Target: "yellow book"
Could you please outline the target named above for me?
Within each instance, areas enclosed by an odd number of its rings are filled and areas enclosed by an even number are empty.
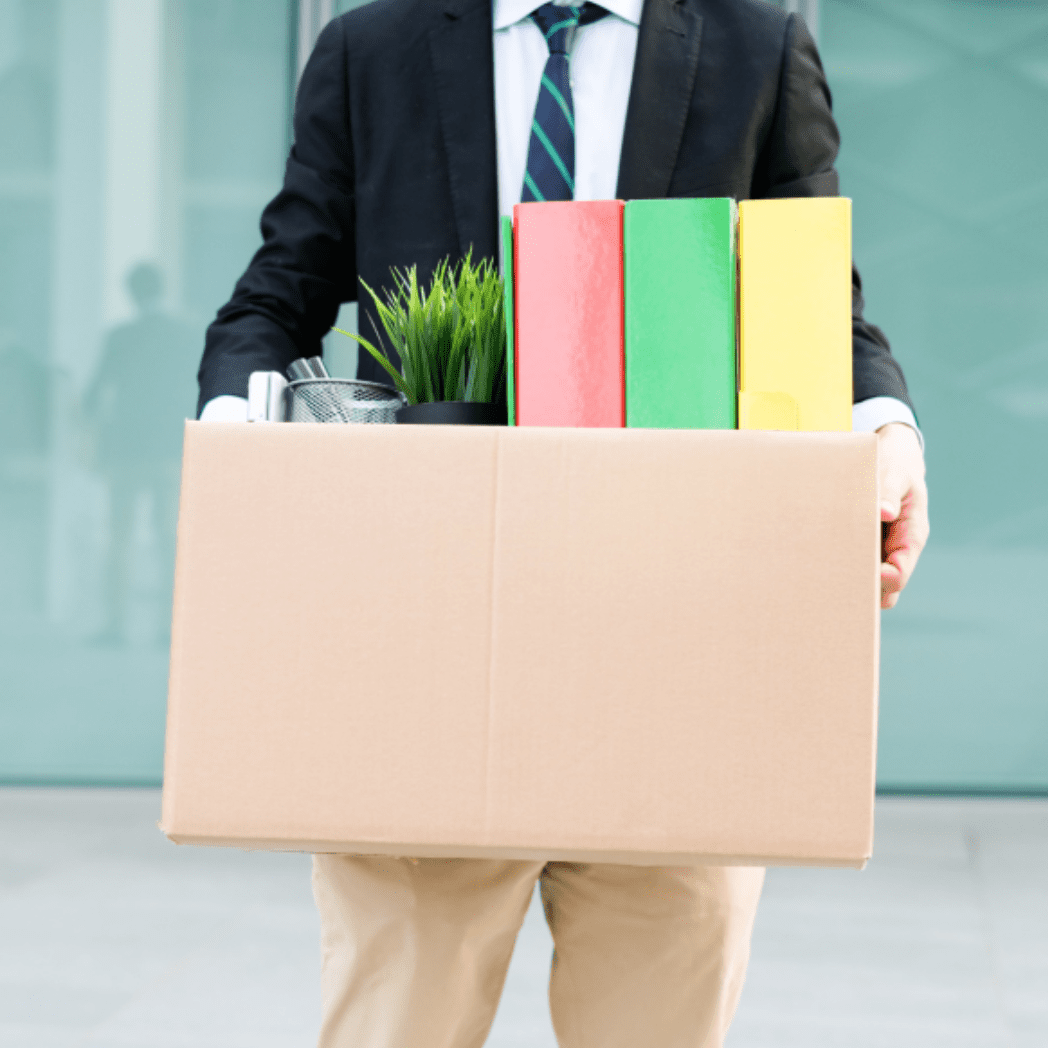
[[[748,200],[739,204],[739,428],[817,431],[848,431],[852,429],[851,200],[838,197]]]

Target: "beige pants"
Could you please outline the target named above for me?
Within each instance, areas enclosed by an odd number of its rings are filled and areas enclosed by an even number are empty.
[[[735,1010],[748,961],[750,935],[764,875],[763,869],[735,867],[658,867],[476,860],[396,859],[319,854],[314,859],[314,891],[322,921],[323,963],[323,1022],[319,1048],[482,1048],[493,1021],[514,945],[537,880],[555,946],[549,997],[553,1022],[561,1048],[719,1048]]]

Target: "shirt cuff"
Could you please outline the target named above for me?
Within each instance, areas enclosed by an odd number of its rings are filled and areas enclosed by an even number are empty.
[[[900,400],[892,397],[881,396],[867,399],[853,405],[853,430],[859,432],[872,432],[889,423],[901,423],[909,426],[916,432],[923,452],[924,448],[924,439],[915,417],[909,406]]]
[[[208,401],[200,415],[199,420],[203,422],[248,422],[248,400],[242,397],[227,395],[221,395]]]

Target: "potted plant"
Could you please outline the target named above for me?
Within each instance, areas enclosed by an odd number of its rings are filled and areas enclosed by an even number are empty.
[[[505,384],[506,380],[506,332],[502,281],[490,259],[473,265],[470,252],[457,266],[443,260],[436,268],[428,290],[419,286],[416,266],[404,271],[393,269],[394,286],[383,299],[367,285],[390,346],[398,353],[401,367],[397,368],[382,350],[363,337],[337,328],[333,329],[358,341],[390,375],[396,388],[408,399],[408,405],[396,412],[399,423],[506,424]]]

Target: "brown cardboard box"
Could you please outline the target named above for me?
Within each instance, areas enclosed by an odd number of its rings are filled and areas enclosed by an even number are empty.
[[[188,424],[186,429],[162,827],[175,842],[269,849],[629,862],[862,865],[871,853],[879,613],[876,439],[870,434],[391,426]]]

